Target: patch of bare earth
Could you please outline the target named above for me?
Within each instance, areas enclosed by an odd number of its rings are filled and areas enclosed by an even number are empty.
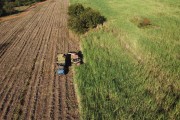
[[[9,21],[2,22],[0,25],[0,83],[0,119],[37,119],[48,120],[53,119],[57,120],[62,119],[70,119],[74,120],[79,119],[78,104],[77,99],[74,88],[73,79],[73,73],[71,69],[67,75],[63,76],[59,76],[55,73],[56,67],[56,56],[58,52],[66,53],[70,51],[75,51],[79,49],[79,45],[77,39],[73,35],[69,33],[67,26],[67,14],[68,0],[48,0],[42,4],[38,7],[33,8],[25,15]]]

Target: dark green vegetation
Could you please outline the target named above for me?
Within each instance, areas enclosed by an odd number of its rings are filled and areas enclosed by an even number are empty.
[[[14,10],[15,5],[14,2],[5,2],[3,5],[3,10],[4,12],[2,13],[6,14],[10,14],[15,13],[15,8]]]
[[[107,19],[103,16],[97,11],[96,11],[89,7],[88,8],[84,8],[82,4],[74,4],[70,6],[68,10],[68,13],[70,17],[68,21],[68,25],[70,29],[71,29],[77,33],[84,33],[88,31],[89,29],[97,27],[98,24],[103,24],[106,20]]]
[[[146,1],[138,0],[78,0],[71,0],[72,5],[77,2],[81,3],[87,7],[91,7],[100,11],[108,20],[103,26],[89,32],[85,35],[81,35],[81,43],[83,50],[85,63],[79,67],[76,68],[76,82],[78,86],[78,90],[80,97],[82,119],[115,120],[120,119],[124,120],[135,119],[141,119],[154,120],[158,119],[167,120],[176,120],[180,119],[180,49],[180,38],[179,34],[180,30],[180,0],[144,0]]]
[[[3,4],[4,3],[0,2],[0,17],[2,15],[3,11]]]
[[[16,10],[15,7],[23,6],[27,6],[32,4],[36,2],[46,1],[44,0],[1,0],[0,5],[0,16],[8,15],[19,12],[19,11]]]

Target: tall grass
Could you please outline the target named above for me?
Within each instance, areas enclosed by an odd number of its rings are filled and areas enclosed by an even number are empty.
[[[154,119],[180,119],[180,71],[180,38],[179,34],[180,30],[180,1],[176,0],[150,0],[152,1],[144,0],[145,1],[137,0],[113,0],[109,1],[105,0],[71,0],[71,3],[80,2],[86,6],[90,6],[98,10],[107,17],[108,22],[104,26],[92,31],[81,37],[81,41],[85,62],[82,66],[76,68],[76,82],[77,82],[81,100],[81,111],[82,119]],[[145,18],[150,19],[151,25],[144,27],[138,27],[139,23]]]

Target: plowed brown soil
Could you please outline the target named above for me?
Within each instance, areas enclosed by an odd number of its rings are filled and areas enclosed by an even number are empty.
[[[30,10],[27,15],[23,16],[0,23],[0,119],[21,119],[26,120],[31,119],[44,120],[57,119],[55,120],[64,119],[72,120],[79,119],[78,104],[74,88],[73,81],[73,73],[70,68],[70,70],[68,74],[64,76],[58,76],[55,71],[56,71],[56,57],[57,53],[66,53],[70,51],[75,51],[79,49],[78,40],[68,31],[67,24],[67,14],[68,0],[49,0],[45,2]]]

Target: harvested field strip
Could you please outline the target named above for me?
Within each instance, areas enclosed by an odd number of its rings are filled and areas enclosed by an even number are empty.
[[[30,31],[28,30],[32,30],[32,31],[34,30],[28,27],[33,27],[35,28],[39,22],[39,19],[41,19],[41,16],[44,16],[42,15],[46,13],[45,12],[45,10],[41,10],[43,11],[39,13],[37,14],[34,15],[36,16],[32,16],[32,19],[28,20],[28,18],[24,24],[20,24],[16,26],[18,26],[17,28],[18,30],[13,31],[9,31],[10,35],[6,35],[5,38],[2,39],[7,40],[4,42],[9,43],[10,43],[15,46],[20,42],[19,39],[24,36],[27,37],[26,35],[29,34]],[[22,32],[23,31],[18,29],[24,29],[24,31]],[[9,48],[13,47],[14,46],[9,46]],[[17,41],[13,39],[17,39],[19,41]],[[7,57],[3,56],[4,59]],[[20,34],[17,32],[20,31]],[[23,40],[23,39],[24,38],[20,39]],[[13,44],[11,43],[12,41],[13,43]],[[26,31],[28,32],[23,32]],[[44,12],[44,13],[41,13],[43,12]],[[24,25],[26,26],[23,26]]]
[[[35,26],[34,26],[28,26],[29,30],[28,28],[26,32],[23,32],[23,36],[21,38],[17,39],[19,38],[16,39],[16,41],[15,39],[16,43],[14,46],[14,47],[11,47],[12,49],[9,51],[7,51],[8,53],[14,55],[13,58],[20,57],[20,58],[17,59],[20,59],[22,57],[20,56],[24,54],[21,53],[23,52],[20,52],[16,55],[12,54],[12,51],[16,51],[16,49],[23,51],[21,50],[23,49],[24,50],[23,48],[27,47],[23,44],[22,44],[22,48],[20,46],[17,47],[19,48],[15,47],[17,45],[17,44],[21,44],[19,43],[20,41],[18,40],[20,39],[22,41],[21,42],[25,43],[23,42],[27,42],[27,40],[23,40],[26,39],[26,36],[28,40],[29,40],[28,45],[30,42],[30,40],[34,39],[36,36],[36,34],[33,34],[34,38],[30,39],[28,38],[30,37],[26,35],[30,35],[29,34],[30,31],[32,33],[36,27],[36,31],[38,29],[35,24]],[[7,53],[6,56],[4,56],[3,56],[2,60],[5,60],[2,62],[7,62],[8,59],[5,57],[8,56],[6,57],[10,57],[9,56]],[[5,63],[0,63],[3,64]]]
[[[24,56],[25,59],[25,55],[24,55],[25,53],[22,51],[22,54],[18,57],[18,62],[20,60],[20,57],[23,62],[23,60],[21,56],[22,55]],[[28,48],[22,50],[26,50],[26,53],[28,53],[28,50],[30,50],[31,46],[30,46],[31,44],[25,44],[28,45]],[[36,28],[37,30],[34,30],[34,31],[36,34],[34,34],[36,36],[39,29],[39,28]],[[35,37],[32,36],[33,38],[28,40],[30,40],[34,39]],[[23,47],[27,47],[23,45]],[[11,67],[8,66],[12,70]],[[18,67],[21,67],[17,65]],[[21,62],[19,62],[20,64]],[[6,85],[8,85],[7,83]],[[9,71],[8,74],[9,74]],[[5,82],[5,81],[2,81]],[[29,49],[28,49],[29,48]],[[22,65],[22,64],[21,64]],[[6,74],[5,74],[6,75]],[[2,88],[3,89],[3,88]]]
[[[16,19],[18,20],[13,22],[14,23],[9,24],[9,26],[6,25],[6,27],[2,32],[6,33],[5,34],[5,36],[1,35],[4,40],[3,43],[5,41],[6,42],[5,40],[9,40],[13,40],[12,39],[14,36],[15,35],[19,32],[23,31],[23,29],[24,29],[26,25],[31,24],[32,24],[32,22],[28,22],[32,20],[33,21],[39,17],[38,14],[40,13],[34,13],[32,14],[31,14],[28,16],[20,20]],[[11,28],[13,27],[11,26],[16,26],[12,29],[9,28]]]
[[[21,60],[23,60],[22,58]],[[27,50],[28,50],[28,49],[27,48]],[[27,51],[27,53],[28,53],[28,52]],[[27,64],[28,64],[28,63],[27,62]],[[14,83],[15,83],[15,82],[14,81]],[[13,85],[14,85],[14,84],[13,83]]]
[[[43,68],[42,73],[46,75],[48,77],[44,77],[43,80],[45,83],[44,87],[47,88],[52,87],[47,83],[50,82],[49,79],[49,74],[51,74],[46,72],[52,67],[48,67],[51,66],[49,65],[53,63],[50,61],[54,59],[50,58],[52,59],[48,60],[47,64],[46,61],[47,57],[53,57],[49,54],[47,53],[50,52],[52,53],[53,52],[48,49],[53,47],[51,45],[51,44],[53,41],[52,39],[52,41],[46,44],[46,50],[43,50],[46,52],[44,58]],[[41,103],[41,99],[39,98],[37,98],[37,105]],[[49,31],[47,31],[47,34],[50,33],[48,37],[50,38],[50,36],[52,33],[52,29]],[[41,88],[42,92],[45,92],[46,94],[47,94],[51,91],[49,91],[47,89],[47,92],[44,91],[46,91],[46,90],[43,90]],[[41,113],[39,112],[35,112],[37,110],[42,111],[37,108],[34,112],[36,113]],[[51,19],[52,18],[53,19],[49,21],[51,21],[55,20],[54,19],[52,15]],[[44,109],[47,110],[46,106],[45,107]],[[49,96],[47,99],[48,99],[51,97]],[[49,87],[47,86],[45,85],[49,85]],[[53,73],[55,72],[53,71],[52,71]],[[42,83],[39,84],[42,85]],[[41,93],[40,90],[39,93]],[[48,104],[49,106],[51,105],[49,104]],[[48,117],[47,117],[47,118],[51,119]],[[52,28],[51,26],[50,28]],[[46,104],[47,104],[46,102],[45,106]],[[48,113],[47,115],[49,115]],[[47,114],[47,111],[46,112]]]
[[[0,24],[1,27],[6,27],[2,30],[4,31],[0,31],[0,35],[2,36],[6,35],[7,37],[6,33],[7,35],[10,31],[14,30],[17,30],[18,32],[18,29],[13,29],[16,27],[22,27],[25,22],[26,24],[29,23],[30,18],[34,18],[32,19],[36,18],[33,16],[37,14],[35,13],[37,13],[40,14],[37,12],[35,12],[35,11],[36,10],[42,7],[40,7],[40,6],[36,8],[34,8],[36,9],[33,11],[29,11],[32,13],[28,14],[28,16],[21,18],[17,18],[7,21],[3,22],[3,24]],[[45,4],[44,8],[43,6],[42,9],[47,9],[45,8],[49,5]],[[15,27],[12,29],[10,28]]]
[[[29,111],[29,112],[33,110],[34,108],[33,107],[34,102],[37,102],[35,101],[37,98],[36,99],[37,95],[35,98],[31,98],[34,97],[36,94],[36,89],[40,86],[36,86],[38,85],[38,81],[41,80],[42,80],[42,75],[44,80],[45,78],[45,76],[43,76],[44,72],[42,72],[44,69],[44,61],[43,59],[45,58],[45,54],[48,44],[48,40],[51,33],[51,29],[48,29],[44,32],[46,33],[41,34],[44,36],[42,36],[44,41],[45,41],[43,45],[42,43],[42,50],[41,48],[38,50],[40,55],[42,56],[40,56],[38,55],[37,61],[41,62],[39,63],[39,67],[37,64],[37,67],[35,67],[34,73],[31,79],[31,81],[33,81],[35,82],[31,84],[33,85],[29,85],[32,87],[30,93],[33,93],[32,97],[29,98],[30,102],[27,104],[32,106],[27,107],[27,110],[28,111]],[[49,28],[51,28],[51,24],[49,24]],[[31,109],[32,109],[32,110],[28,110],[30,108]],[[54,8],[52,7],[51,7],[52,9]],[[50,16],[49,18],[51,18]]]
[[[56,68],[55,62],[57,53],[62,52],[66,52],[70,51],[69,46],[74,46],[70,49],[74,51],[78,49],[78,43],[73,42],[73,37],[69,38],[69,32],[67,28],[67,11],[68,1],[64,0],[50,0],[46,2],[45,1],[44,5],[36,9],[32,9],[26,17],[10,21],[2,22],[0,26],[0,29],[5,29],[0,34],[3,38],[0,38],[0,44],[10,43],[0,51],[1,56],[0,59],[0,64],[1,68],[0,73],[0,119],[61,119],[68,119],[66,118],[78,119],[79,118],[77,102],[74,102],[76,107],[73,109],[77,112],[73,115],[73,111],[68,111],[67,106],[72,108],[67,99],[75,99],[70,101],[77,101],[76,96],[70,97],[66,97],[67,94],[71,95],[75,95],[73,87],[68,81],[72,81],[72,75],[69,77],[65,76],[61,77],[57,76],[55,72]],[[68,91],[65,89],[70,89],[73,91]],[[63,93],[62,91],[66,91],[69,93]],[[70,38],[70,42],[68,41]],[[68,88],[65,86],[69,86]]]

